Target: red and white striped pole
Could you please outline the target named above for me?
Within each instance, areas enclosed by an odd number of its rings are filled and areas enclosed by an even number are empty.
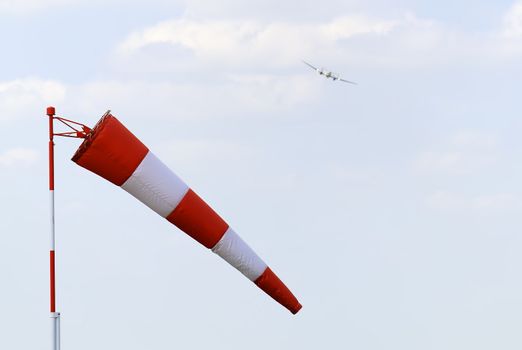
[[[50,315],[52,322],[52,350],[60,350],[60,313],[56,311],[56,301],[55,254],[55,217],[54,194],[54,144],[53,140],[54,136],[53,123],[54,125],[55,107],[48,107],[46,113],[49,118],[49,180],[50,202],[50,281]]]

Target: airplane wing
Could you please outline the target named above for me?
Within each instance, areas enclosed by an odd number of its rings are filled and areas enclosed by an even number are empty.
[[[317,71],[319,69],[317,68],[303,60],[302,62],[309,66],[311,68]]]
[[[338,80],[348,83],[356,85],[359,85],[355,82],[351,81],[340,78]]]

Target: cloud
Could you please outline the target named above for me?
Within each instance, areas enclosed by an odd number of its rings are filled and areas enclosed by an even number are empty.
[[[98,113],[106,107],[125,113],[140,114],[156,118],[174,120],[236,118],[253,118],[258,117],[269,118],[272,112],[285,112],[297,106],[305,105],[310,101],[314,101],[318,95],[318,87],[306,76],[244,75],[232,75],[213,82],[157,82],[135,81],[127,82],[114,80],[110,81],[97,81],[88,83],[70,88],[70,95],[69,103],[74,104],[85,113]]]
[[[407,12],[391,17],[379,18],[363,13],[325,17],[285,20],[251,19],[247,13],[235,14],[230,20],[225,10],[213,10],[214,15],[204,12],[213,19],[196,17],[202,7],[196,6],[199,10],[195,12],[189,9],[195,4],[189,1],[184,17],[165,21],[144,29],[133,32],[119,45],[114,56],[116,70],[141,71],[147,67],[151,70],[162,68],[166,71],[186,72],[199,70],[235,72],[245,68],[272,69],[293,67],[302,59],[343,69],[345,65],[358,66],[359,68],[380,66],[412,69],[429,65],[444,65],[467,64],[474,62],[476,57],[482,57],[482,61],[493,64],[518,57],[522,54],[522,47],[518,39],[522,38],[522,2],[517,3],[506,13],[502,26],[478,33],[454,28],[433,19],[419,18],[415,14]]]
[[[522,1],[516,1],[504,15],[502,19],[501,26],[488,36],[490,37],[483,40],[486,43],[482,46],[488,47],[487,54],[501,60],[519,59],[522,54]]]
[[[473,131],[463,131],[453,136],[447,145],[442,146],[443,150],[431,151],[422,152],[416,161],[415,167],[419,170],[425,172],[445,173],[452,175],[468,175],[494,164],[496,160],[496,155],[497,139],[494,135],[486,133]]]
[[[118,45],[113,57],[115,70],[125,72],[174,72],[178,73],[206,71],[214,75],[221,73],[257,69],[264,71],[277,69],[281,70],[296,66],[303,58],[319,65],[323,64],[342,69],[346,66],[370,67],[381,66],[408,68],[449,64],[458,61],[467,63],[478,55],[488,57],[503,57],[505,44],[497,43],[497,36],[487,35],[479,36],[451,29],[443,23],[430,19],[420,18],[408,11],[400,15],[389,18],[373,17],[363,13],[337,16],[326,20],[274,21],[253,20],[248,17],[244,19],[193,19],[187,14],[181,18],[169,20],[132,33]]]
[[[511,8],[505,15],[503,21],[502,33],[505,37],[510,38],[522,38],[522,2],[516,2]]]
[[[240,163],[244,161],[252,151],[245,145],[230,141],[226,139],[213,139],[209,138],[203,139],[184,139],[176,138],[159,146],[158,153],[161,158],[176,165],[177,168],[186,169],[202,168],[206,170],[214,169],[224,163]]]
[[[229,53],[238,49],[249,47],[255,51],[260,51],[265,47],[272,45],[293,44],[289,39],[293,39],[303,45],[304,38],[329,42],[344,39],[363,34],[386,34],[397,25],[397,21],[372,20],[364,16],[351,16],[338,18],[326,23],[310,24],[283,22],[265,24],[251,20],[237,21],[200,21],[185,19],[176,19],[160,23],[154,26],[130,35],[121,45],[121,49],[130,51],[139,49],[145,46],[157,43],[166,43],[185,46],[197,52],[220,54]],[[272,44],[275,40],[276,44]]]
[[[162,22],[149,28],[133,33],[127,37],[119,47],[119,54],[128,55],[151,46],[164,44],[187,49],[197,58],[206,61],[218,61],[225,64],[240,64],[244,62],[262,62],[269,65],[291,63],[298,59],[316,54],[317,50],[331,50],[338,42],[358,36],[365,35],[381,36],[387,34],[400,24],[400,21],[374,19],[361,15],[351,15],[337,18],[327,22],[309,23],[275,22],[267,23],[251,20],[195,20],[183,18]]]
[[[28,78],[4,82],[0,82],[0,109],[2,112],[0,115],[0,121],[5,120],[14,119],[21,116],[26,115],[28,111],[33,110],[41,111],[44,105],[55,104],[64,101],[66,93],[66,89],[64,85],[56,81],[35,79],[36,78]]]
[[[77,0],[13,0],[0,0],[0,12],[15,13],[20,13],[33,11],[47,8],[52,6],[56,6],[74,3],[75,2],[81,2]]]
[[[35,150],[27,148],[13,148],[0,153],[0,168],[9,168],[28,167],[32,165],[37,161],[39,157],[39,153]]]
[[[99,115],[108,108],[129,116],[146,115],[150,118],[171,120],[255,118],[278,118],[292,110],[308,105],[320,97],[320,85],[314,83],[308,74],[283,76],[267,74],[230,74],[213,81],[153,81],[135,80],[131,81],[121,80],[97,80],[80,84],[67,84],[59,81],[43,80],[34,78],[0,82],[0,122],[19,119],[29,115],[41,114],[47,105],[60,106],[60,110],[83,115]]]
[[[522,207],[521,199],[517,195],[510,193],[484,194],[478,195],[468,195],[461,193],[446,191],[438,191],[426,197],[426,204],[430,207],[435,209],[457,211],[465,210],[480,211],[495,211],[518,210]]]
[[[52,9],[68,7],[68,8],[72,8],[86,5],[91,6],[95,5],[97,6],[101,5],[118,4],[118,3],[125,4],[125,0],[0,0],[0,14],[4,13],[9,14],[21,15],[28,14],[40,11],[44,11]],[[163,0],[156,0],[156,2],[160,2]]]

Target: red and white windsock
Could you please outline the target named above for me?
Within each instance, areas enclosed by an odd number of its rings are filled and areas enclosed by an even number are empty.
[[[203,200],[176,175],[157,158],[150,150],[110,113],[106,113],[90,132],[73,157],[73,161],[125,190],[197,241],[221,257],[238,270],[274,299],[293,313],[297,313],[302,306],[291,292],[266,264],[207,203]]]

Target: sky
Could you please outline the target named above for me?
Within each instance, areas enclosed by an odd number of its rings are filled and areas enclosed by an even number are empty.
[[[58,309],[62,314],[62,345],[64,349],[319,349],[399,350],[521,349],[522,296],[520,219],[522,211],[520,115],[522,67],[522,1],[358,1],[224,1],[0,0],[0,40],[2,47],[0,77],[0,167],[3,252],[0,256],[2,349],[50,349],[51,327],[48,311],[49,212],[47,182],[47,105],[55,106],[59,115],[93,126],[108,108],[181,178],[197,191],[279,275],[304,305],[294,317],[234,269],[120,189],[69,161],[80,141],[72,139],[56,139],[56,209]],[[301,60],[335,71],[358,86],[325,80],[305,66]]]

